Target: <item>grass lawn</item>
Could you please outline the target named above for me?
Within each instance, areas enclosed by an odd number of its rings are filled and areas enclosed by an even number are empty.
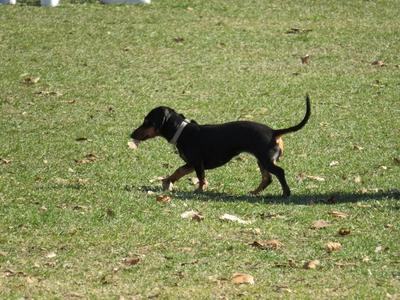
[[[95,3],[61,2],[61,6],[52,9],[39,7],[32,2],[0,7],[0,299],[265,299],[282,298],[305,299],[400,299],[400,138],[400,26],[398,1],[245,1],[155,0],[148,6],[108,6]],[[190,176],[181,180],[173,192],[164,193],[157,178],[171,173],[183,162],[163,138],[145,142],[134,152],[127,147],[129,135],[149,110],[158,105],[167,105],[202,124],[245,119],[265,123],[275,128],[289,127],[300,121],[304,114],[306,93],[310,94],[312,105],[311,120],[302,131],[284,137],[286,153],[279,164],[284,168],[293,196],[283,200],[277,179],[261,196],[249,196],[248,192],[258,185],[260,177],[255,159],[243,154],[222,168],[205,172],[210,185],[205,193],[196,193]],[[233,273],[245,273],[254,277],[255,284],[234,284]],[[181,218],[181,214],[190,210],[200,212],[205,219],[199,222]],[[219,220],[223,214],[231,214],[249,222],[245,224]],[[168,195],[172,200],[167,203],[155,201],[159,195]],[[304,264],[319,260],[315,268],[307,269]],[[308,55],[306,64],[300,59]]]

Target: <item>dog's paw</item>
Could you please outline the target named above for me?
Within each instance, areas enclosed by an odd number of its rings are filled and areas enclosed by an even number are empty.
[[[163,179],[162,182],[162,187],[164,191],[172,191],[173,189],[173,183],[168,179]]]
[[[255,196],[257,196],[260,192],[260,191],[256,189],[257,190],[253,190],[248,193]]]

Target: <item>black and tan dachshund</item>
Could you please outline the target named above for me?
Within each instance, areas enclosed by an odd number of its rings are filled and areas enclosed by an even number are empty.
[[[189,121],[182,115],[170,108],[162,106],[153,109],[144,119],[143,124],[132,133],[131,137],[137,143],[154,137],[161,136],[171,143],[175,145],[181,158],[185,161],[184,165],[177,169],[174,173],[163,180],[163,185],[165,189],[185,175],[195,171],[199,181],[199,190],[203,190],[207,183],[205,179],[205,170],[220,167],[242,152],[250,153],[257,158],[262,177],[261,183],[251,194],[257,194],[264,190],[272,181],[271,173],[277,177],[281,185],[284,197],[290,196],[290,189],[285,178],[284,170],[275,164],[282,152],[282,135],[300,130],[309,120],[311,108],[308,94],[306,100],[306,112],[302,121],[293,127],[275,130],[265,125],[249,121],[238,121],[215,125],[200,125],[193,121]]]

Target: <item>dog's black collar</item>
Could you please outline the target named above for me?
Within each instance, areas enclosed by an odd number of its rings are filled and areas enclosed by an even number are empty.
[[[190,120],[186,119],[184,119],[177,129],[173,137],[172,138],[169,142],[170,143],[175,146],[180,136],[184,129],[190,122]]]

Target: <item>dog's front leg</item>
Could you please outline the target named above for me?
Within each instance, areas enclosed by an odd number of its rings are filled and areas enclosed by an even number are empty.
[[[198,178],[199,182],[198,184],[199,184],[197,191],[203,191],[206,187],[207,189],[208,183],[205,178],[205,172],[203,163],[200,164],[196,166],[195,167],[196,174]]]
[[[187,164],[185,164],[177,169],[174,173],[167,177],[162,180],[162,185],[164,190],[170,190],[173,183],[177,181],[184,176],[190,173],[195,169]]]

